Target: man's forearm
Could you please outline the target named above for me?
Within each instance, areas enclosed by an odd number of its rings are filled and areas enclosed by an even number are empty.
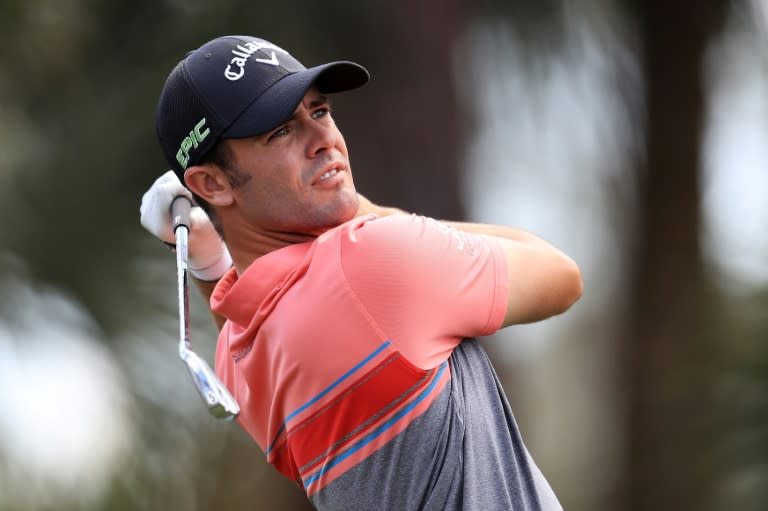
[[[389,216],[395,214],[401,214],[405,215],[409,213],[397,208],[380,206],[373,203],[365,197],[358,193],[359,207],[356,215],[357,217],[369,214],[374,214],[380,217]]]
[[[439,222],[465,232],[476,234],[483,234],[498,237],[529,244],[545,246],[553,249],[552,245],[535,235],[521,229],[500,225],[442,220]],[[362,195],[358,194],[360,204],[357,215],[374,214],[381,217],[396,214],[411,214],[401,209],[381,206],[373,203]]]
[[[483,234],[537,246],[554,249],[555,247],[545,240],[529,232],[517,228],[500,225],[464,222],[442,221],[447,225],[462,231],[475,234]]]

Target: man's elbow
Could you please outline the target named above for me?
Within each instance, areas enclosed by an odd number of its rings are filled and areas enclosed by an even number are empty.
[[[576,262],[561,252],[550,250],[543,254],[537,253],[538,257],[514,258],[508,262],[508,268],[512,269],[510,273],[508,302],[503,327],[515,324],[537,322],[562,313],[569,309],[581,296],[583,288],[581,272]],[[520,252],[509,251],[514,256]]]

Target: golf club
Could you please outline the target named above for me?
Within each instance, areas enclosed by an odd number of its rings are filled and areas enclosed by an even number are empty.
[[[217,418],[230,420],[238,416],[240,410],[238,404],[204,359],[192,351],[189,332],[189,297],[187,273],[188,241],[190,222],[191,201],[187,197],[178,196],[171,202],[171,211],[176,241],[176,252],[178,284],[179,316],[180,337],[179,346],[179,356],[186,364],[196,388],[211,414]]]

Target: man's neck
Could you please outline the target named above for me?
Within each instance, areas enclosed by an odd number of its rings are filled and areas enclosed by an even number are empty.
[[[225,229],[224,235],[226,243],[238,275],[242,274],[256,259],[269,253],[294,244],[309,242],[313,241],[318,236],[309,234],[273,232],[267,233],[253,231],[228,233]]]

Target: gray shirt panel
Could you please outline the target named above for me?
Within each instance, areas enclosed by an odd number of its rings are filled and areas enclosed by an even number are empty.
[[[451,378],[429,409],[386,445],[312,496],[311,500],[318,509],[339,511],[386,510],[465,510],[558,511],[562,509],[552,490],[527,451],[498,378],[485,352],[476,340],[469,339],[462,342],[450,356]]]

